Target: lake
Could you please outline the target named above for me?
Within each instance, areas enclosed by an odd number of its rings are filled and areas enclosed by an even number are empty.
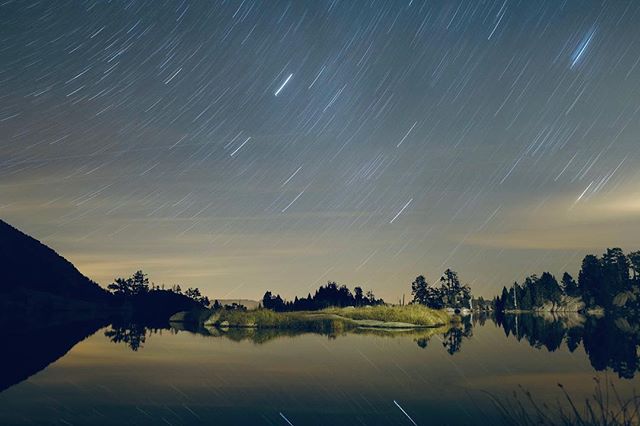
[[[296,335],[242,330],[192,332],[173,329],[148,330],[143,327],[56,327],[26,336],[15,332],[2,338],[9,349],[0,376],[0,424],[126,424],[369,425],[498,424],[503,422],[492,398],[507,401],[520,386],[531,392],[537,401],[551,405],[564,401],[560,382],[577,402],[594,392],[594,377],[613,385],[624,398],[640,387],[637,376],[638,328],[614,319],[558,321],[523,315],[503,318],[499,321],[475,319],[456,329],[402,333],[376,331],[333,335],[305,334]]]

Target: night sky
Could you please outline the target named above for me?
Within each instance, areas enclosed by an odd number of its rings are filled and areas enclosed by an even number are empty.
[[[267,288],[286,297],[304,294],[330,279],[351,286],[360,285],[391,302],[410,292],[409,283],[421,272],[433,283],[447,266],[456,270],[477,295],[491,296],[501,288],[532,273],[569,271],[575,275],[583,255],[617,245],[625,250],[640,249],[640,2],[534,1],[254,1],[156,2],[3,1],[0,7],[0,217],[57,250],[91,278],[106,286],[113,278],[143,268],[156,283],[198,286],[208,295],[221,298],[260,298]]]

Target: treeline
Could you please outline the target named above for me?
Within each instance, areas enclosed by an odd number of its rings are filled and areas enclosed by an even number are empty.
[[[421,304],[436,309],[449,308],[456,309],[471,308],[471,302],[472,298],[469,286],[461,284],[460,280],[457,273],[451,269],[447,269],[440,278],[439,282],[439,286],[430,286],[423,275],[418,276],[411,285],[412,297],[412,303]]]
[[[298,298],[297,295],[293,301],[286,301],[279,295],[273,295],[271,291],[267,291],[263,296],[262,303],[263,308],[281,312],[286,311],[321,310],[330,307],[345,307],[352,306],[357,307],[381,305],[385,303],[384,300],[376,298],[372,291],[364,292],[362,288],[357,285],[352,293],[346,285],[338,285],[337,283],[329,281],[327,285],[319,287],[315,292],[313,296],[309,293],[307,297]]]
[[[148,325],[162,325],[174,314],[181,311],[192,311],[209,307],[209,299],[201,294],[198,288],[190,288],[183,292],[179,284],[168,289],[149,282],[147,275],[141,271],[137,271],[129,278],[117,278],[107,287],[112,294],[110,304],[120,310],[124,316],[123,320]]]
[[[529,276],[520,284],[516,282],[508,289],[504,286],[500,296],[495,297],[493,303],[496,311],[515,310],[534,310],[549,302],[557,304],[561,302],[564,296],[581,298],[587,308],[600,307],[607,309],[618,307],[630,307],[628,303],[640,304],[640,250],[626,254],[619,248],[608,249],[601,257],[594,255],[588,255],[584,257],[577,281],[566,271],[559,282],[551,273],[545,272],[539,277],[535,275]]]
[[[171,288],[165,289],[164,285],[158,286],[153,283],[150,284],[148,277],[142,270],[137,270],[131,277],[125,278],[115,278],[113,283],[109,284],[107,287],[111,293],[118,297],[127,298],[144,295],[153,292],[166,292],[184,296],[206,307],[211,303],[207,296],[203,296],[198,288],[189,288],[183,292],[180,285],[173,285]]]

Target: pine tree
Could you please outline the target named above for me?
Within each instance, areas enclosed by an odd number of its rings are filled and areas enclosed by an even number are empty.
[[[412,290],[413,302],[418,304],[427,305],[428,301],[428,284],[424,276],[420,275],[412,282],[411,286]]]
[[[568,296],[574,297],[579,294],[578,286],[574,279],[569,273],[565,272],[563,275],[561,282],[564,293]]]

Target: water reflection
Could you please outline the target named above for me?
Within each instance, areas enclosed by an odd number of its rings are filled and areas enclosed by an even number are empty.
[[[340,329],[291,330],[281,329],[235,328],[226,328],[206,327],[194,328],[188,324],[178,323],[172,323],[171,326],[174,330],[183,331],[187,331],[211,337],[227,339],[236,342],[249,341],[255,344],[260,345],[277,340],[297,337],[302,335],[311,334],[324,336],[330,340],[338,339],[351,334],[366,335],[385,338],[408,337],[413,337],[415,342],[422,341],[426,342],[436,335],[443,335],[449,332],[449,327],[414,329],[401,329],[389,330],[377,328],[360,328],[347,331]]]
[[[143,351],[145,345],[155,334],[163,332],[177,333],[187,331],[211,338],[226,339],[235,342],[249,341],[257,345],[294,338],[304,334],[320,334],[332,340],[351,334],[367,335],[386,338],[411,338],[419,348],[441,347],[452,356],[464,351],[466,341],[474,338],[474,327],[482,327],[488,321],[500,327],[507,338],[525,342],[539,350],[553,352],[565,346],[571,353],[583,347],[594,371],[611,369],[621,378],[632,379],[640,369],[640,325],[622,317],[606,316],[600,318],[577,315],[558,316],[557,315],[503,315],[495,318],[484,315],[469,317],[451,327],[414,330],[390,330],[373,329],[308,331],[242,328],[218,328],[190,327],[183,324],[161,324],[121,323],[115,322],[102,333],[113,343],[126,346],[133,352]],[[0,392],[26,379],[60,358],[76,344],[95,332],[105,325],[100,323],[77,323],[51,327],[37,332],[38,339],[28,330],[6,332],[2,337],[6,343],[0,368]]]
[[[519,315],[505,315],[496,318],[496,323],[503,328],[507,337],[512,336],[519,340],[527,340],[531,346],[552,352],[560,348],[564,343],[572,353],[582,346],[589,358],[592,367],[597,371],[602,371],[609,368],[615,372],[622,378],[632,379],[640,368],[639,355],[638,350],[640,346],[640,327],[636,324],[631,324],[626,318],[613,316],[593,317],[587,317],[576,315],[567,316]]]
[[[142,347],[146,340],[147,335],[152,333],[154,329],[148,329],[144,325],[136,324],[131,324],[127,325],[112,325],[111,328],[104,332],[105,337],[109,338],[110,341],[114,343],[123,343],[129,347],[133,351],[137,351]]]
[[[0,359],[0,393],[12,386],[25,380],[34,374],[42,370],[63,356],[76,344],[94,333],[105,324],[100,321],[91,321],[89,322],[67,323],[63,325],[52,325],[35,328],[31,326],[22,328],[14,324],[3,324],[0,328],[0,339],[3,343]]]
[[[420,348],[427,348],[434,339],[443,346],[447,353],[454,355],[463,349],[464,341],[473,337],[473,327],[484,326],[488,319],[503,329],[506,337],[528,342],[533,347],[551,352],[558,350],[564,344],[571,353],[583,347],[595,371],[602,371],[610,368],[622,378],[632,379],[640,368],[640,326],[631,324],[625,318],[608,316],[599,317],[587,317],[576,314],[560,316],[533,314],[492,316],[482,315],[464,318],[461,322],[450,327],[413,330],[387,330],[366,328],[349,331],[334,330],[312,331],[245,328],[194,328],[184,324],[172,324],[170,330],[176,331],[187,331],[214,338],[222,338],[237,342],[250,341],[259,345],[278,339],[291,338],[305,334],[321,334],[332,340],[351,333],[363,334],[388,338],[401,337],[411,337]],[[104,334],[114,343],[125,343],[133,352],[142,348],[147,338],[163,329],[159,327],[150,327],[138,324],[118,324],[110,327]]]

